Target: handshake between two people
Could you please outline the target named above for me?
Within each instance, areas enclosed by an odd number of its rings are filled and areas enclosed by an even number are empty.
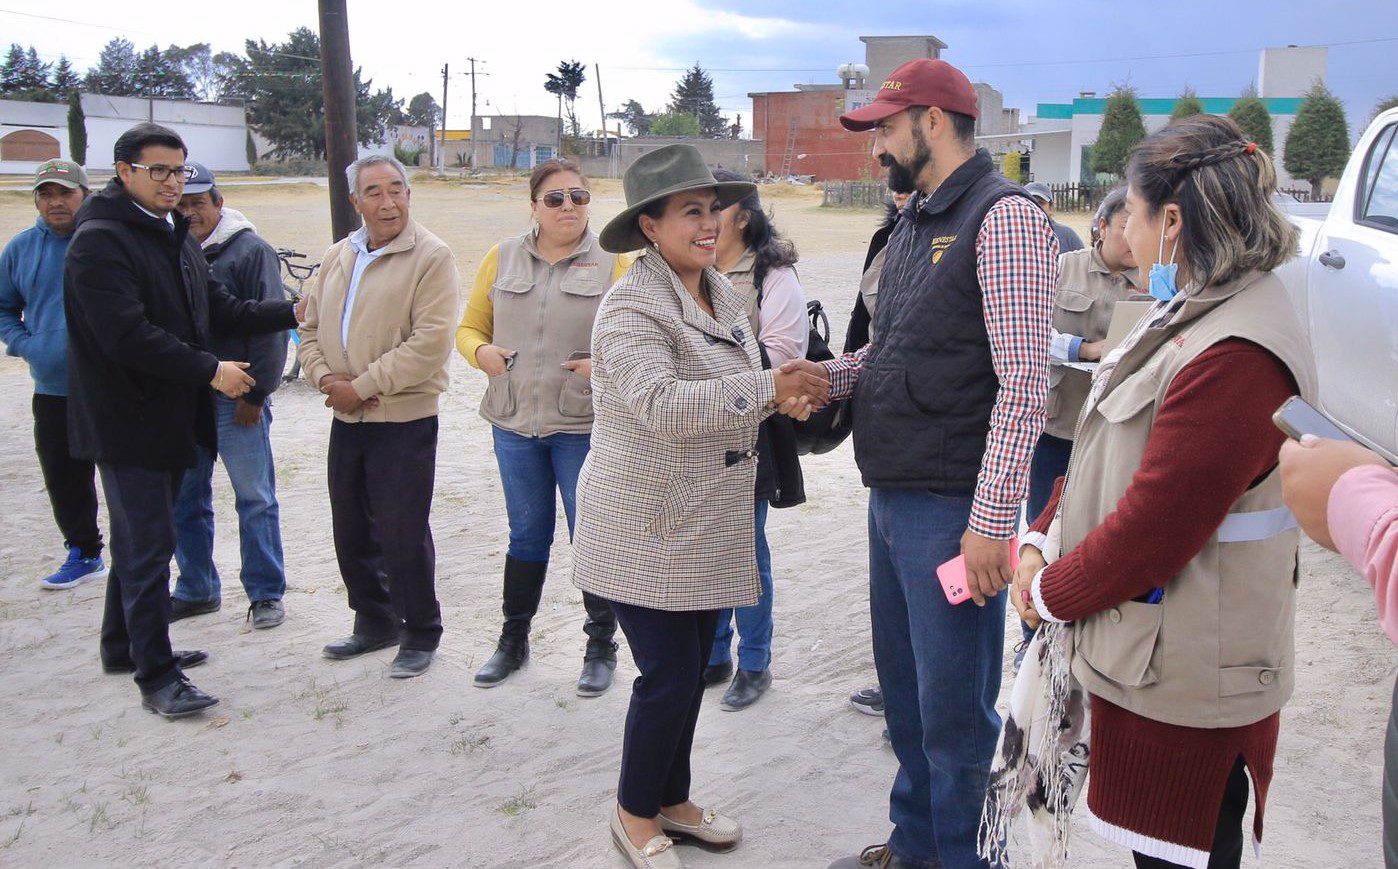
[[[803,358],[785,363],[772,373],[777,394],[769,406],[798,421],[808,420],[811,414],[829,405],[831,384],[828,372],[819,364]]]

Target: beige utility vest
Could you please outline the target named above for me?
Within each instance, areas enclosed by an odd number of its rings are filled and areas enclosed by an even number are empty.
[[[1294,680],[1294,615],[1299,531],[1283,501],[1279,473],[1275,469],[1236,502],[1223,522],[1196,557],[1166,585],[1161,603],[1127,602],[1076,622],[1073,673],[1090,693],[1151,719],[1182,726],[1212,728],[1247,725],[1278,711],[1291,694]],[[1061,538],[1061,552],[1069,552],[1114,511],[1140,465],[1156,414],[1176,374],[1204,351],[1227,338],[1242,338],[1266,348],[1285,364],[1308,399],[1315,397],[1316,375],[1310,344],[1280,281],[1269,273],[1251,273],[1228,285],[1207,288],[1187,300],[1167,326],[1146,330],[1111,372],[1101,399],[1084,414],[1069,470],[1068,483],[1050,537]]]
[[[759,297],[755,282],[756,252],[748,247],[739,259],[725,275],[739,295],[743,298],[753,336],[761,335],[761,319]]]
[[[859,286],[860,292],[870,317],[870,332],[872,337],[873,322],[879,289],[879,283],[884,265],[887,248],[886,246],[878,251],[870,262],[869,266],[862,274]]]
[[[551,265],[539,255],[532,231],[499,244],[497,272],[490,294],[493,307],[492,343],[515,351],[514,363],[504,374],[489,377],[480,415],[493,424],[524,436],[545,436],[557,433],[590,433],[594,417],[589,379],[561,367],[566,360],[589,357],[593,322],[602,299],[611,282],[616,256],[601,249],[595,234],[589,228],[572,254]]]
[[[1059,279],[1055,302],[1053,326],[1058,332],[1082,337],[1087,342],[1099,341],[1106,337],[1116,302],[1139,295],[1137,272],[1134,268],[1116,275],[1107,268],[1095,246],[1062,254],[1059,259]],[[1055,364],[1050,366],[1050,388],[1046,410],[1045,433],[1056,437],[1069,440],[1074,439],[1076,424],[1091,387],[1092,376],[1089,372]]]

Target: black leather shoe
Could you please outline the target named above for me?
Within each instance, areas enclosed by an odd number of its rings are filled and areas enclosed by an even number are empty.
[[[510,675],[521,667],[529,656],[529,644],[527,638],[501,638],[494,655],[475,673],[474,684],[478,687],[487,688],[499,685]]]
[[[399,636],[393,635],[378,638],[357,634],[353,634],[348,637],[327,644],[323,649],[323,656],[332,660],[346,660],[366,653],[391,647],[399,644]]]
[[[208,660],[208,652],[200,650],[176,650],[172,653],[181,670],[192,668],[204,663]],[[111,674],[134,673],[136,669],[134,662],[127,661],[115,663],[103,662],[102,667],[104,673]]]
[[[182,677],[160,689],[143,695],[142,708],[168,719],[178,718],[198,713],[219,703],[218,698],[200,690],[186,679]]]
[[[221,609],[221,598],[205,601],[188,601],[171,596],[170,601],[171,608],[170,623],[190,617],[217,612]]]
[[[589,641],[585,655],[582,672],[576,686],[577,695],[583,697],[596,697],[606,692],[612,683],[617,661],[617,644],[610,641]]]
[[[716,687],[729,681],[733,674],[733,665],[730,661],[722,664],[707,666],[703,672],[703,681],[706,688]]]
[[[771,684],[770,670],[754,671],[739,669],[732,682],[720,701],[720,708],[725,711],[738,711],[752,705],[762,696]]]
[[[388,674],[390,678],[404,679],[414,677],[422,674],[429,668],[434,658],[434,652],[425,650],[400,649],[390,666]]]

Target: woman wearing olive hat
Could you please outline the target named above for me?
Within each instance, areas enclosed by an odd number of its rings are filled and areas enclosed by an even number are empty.
[[[756,189],[748,182],[716,182],[694,147],[674,144],[642,156],[627,170],[624,180],[627,208],[601,231],[600,242],[605,251],[644,251],[603,300],[594,325],[592,386],[595,416],[591,449],[578,479],[573,581],[581,589],[611,601],[638,668],[625,727],[618,801],[610,816],[614,843],[636,867],[681,867],[671,836],[689,837],[711,846],[735,847],[742,835],[739,823],[689,801],[690,753],[719,609],[756,604],[759,593],[752,508],[758,427],[772,406],[793,398],[803,414],[825,402],[829,384],[816,373],[763,370],[743,299],[714,267],[720,211]]]

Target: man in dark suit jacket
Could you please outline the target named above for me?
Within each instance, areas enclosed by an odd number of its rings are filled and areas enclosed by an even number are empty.
[[[235,399],[255,385],[243,361],[222,361],[209,351],[211,328],[224,332],[269,332],[295,327],[292,303],[239,301],[214,280],[184,218],[174,212],[187,177],[185,145],[174,131],[148,122],[125,132],[114,145],[115,178],[80,209],[64,272],[70,379],[69,420],[73,456],[97,462],[110,515],[112,567],[109,575],[101,642],[101,659],[106,672],[133,672],[146,709],[170,718],[196,713],[219,702],[187,681],[181,670],[207,659],[204,652],[172,652],[169,640],[169,564],[176,540],[171,510],[185,470],[196,465],[197,447],[217,448],[211,388]]]

